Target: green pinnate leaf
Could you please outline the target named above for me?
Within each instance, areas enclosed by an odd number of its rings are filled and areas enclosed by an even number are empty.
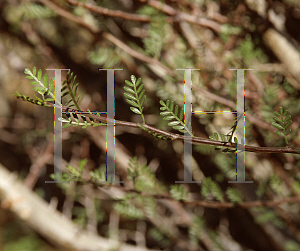
[[[136,109],[138,108],[130,107],[130,110],[135,113],[140,115],[141,114],[140,110]]]
[[[54,82],[53,79],[50,79],[49,86],[49,92],[51,92],[52,91],[54,86]]]
[[[167,120],[171,120],[176,117],[173,116],[167,116],[162,119]]]
[[[124,86],[124,88],[126,91],[134,94],[136,92],[130,88],[126,86]]]
[[[281,107],[279,107],[279,111],[282,117],[283,113],[283,108]]]
[[[288,111],[289,110],[285,110],[283,114],[283,117],[287,115]]]
[[[188,192],[184,189],[185,188],[179,185],[172,185],[170,191],[171,196],[176,200],[187,200],[188,198]]]
[[[171,100],[167,100],[166,102],[166,106],[169,107],[170,101]]]
[[[286,129],[292,124],[292,120],[290,120],[284,125],[284,129]]]
[[[165,110],[168,108],[164,107],[160,107],[160,110],[164,111]]]
[[[145,92],[145,90],[144,90],[139,94],[138,99],[139,101],[143,96]]]
[[[135,102],[131,100],[127,99],[126,100],[127,102],[132,105],[136,107],[139,107],[139,105]]]
[[[45,88],[43,87],[33,87],[33,90],[36,91],[40,92],[44,91]]]
[[[134,85],[136,82],[136,77],[133,75],[131,75],[131,81]]]
[[[78,93],[77,92],[77,88],[78,89],[79,84],[78,82],[75,86],[74,94]]]
[[[165,107],[167,106],[166,105],[163,100],[160,100],[160,104]],[[166,109],[167,108],[165,108],[165,109]]]
[[[174,113],[176,117],[178,114],[178,105],[176,105],[175,108]]]
[[[36,75],[36,67],[33,67],[33,72],[32,73],[35,77]],[[26,74],[30,74],[30,71],[28,68],[29,72],[29,73]]]
[[[276,111],[275,110],[274,114],[279,117],[282,117],[281,114]]]
[[[63,125],[62,128],[66,128],[70,126],[71,124],[72,123],[67,123]]]
[[[217,133],[215,131],[214,136],[217,141],[219,140],[219,137]]]
[[[174,107],[174,103],[175,102],[171,101],[170,106],[170,111],[173,112]]]
[[[143,90],[144,84],[143,84],[141,85],[140,85],[136,92],[137,94],[141,92]]]
[[[34,79],[34,77],[30,76],[26,76],[27,79]]]
[[[291,115],[289,115],[282,121],[285,122],[291,119]]]
[[[284,133],[277,130],[276,129],[275,133],[280,136],[285,136]]]
[[[160,116],[161,115],[163,116],[168,115],[172,113],[170,111],[166,111],[164,112],[160,112]]]
[[[278,129],[284,130],[283,129],[285,128],[277,123],[273,122],[272,121],[271,125]]]
[[[136,97],[135,97],[132,95],[128,93],[124,93],[125,97],[127,97],[129,99],[137,100]]]
[[[24,73],[26,74],[30,74],[31,72],[29,68],[25,68]]]
[[[42,76],[42,71],[40,68],[38,71],[37,77],[39,81],[41,80]]]
[[[279,124],[283,124],[282,120],[277,117],[273,117],[273,120],[279,123]]]
[[[286,131],[286,135],[288,135],[291,131],[291,129],[289,129]]]
[[[184,116],[184,109],[182,108],[181,107],[179,119],[182,121]]]
[[[170,126],[174,126],[180,124],[180,122],[178,121],[172,121],[174,122],[169,122],[168,125]]]
[[[126,80],[125,79],[125,83],[130,86],[133,87],[134,87],[134,83],[133,85],[130,81]]]
[[[243,201],[243,195],[241,191],[235,188],[228,187],[228,190],[227,188],[226,193],[231,202],[237,203],[235,202],[239,203]]]
[[[182,132],[183,132],[184,134],[185,130],[181,131],[181,130],[185,128],[184,126],[173,126],[173,128]]]
[[[48,75],[46,74],[44,74],[43,79],[43,84],[45,88],[47,88],[48,80]]]
[[[137,88],[141,82],[141,78],[139,78],[136,82],[135,86],[136,85]]]
[[[220,137],[221,135],[221,141],[225,142],[226,140],[225,139],[225,135],[221,133]]]
[[[134,88],[130,88],[126,86],[123,88],[130,93],[124,93],[124,95],[127,99],[128,98],[127,102],[136,107],[130,107],[130,108],[133,112],[141,115],[144,123],[145,123],[144,116],[142,113],[143,109],[144,109],[142,106],[144,103],[146,99],[144,87],[144,84],[140,85],[141,81],[141,79],[140,77],[137,81],[136,78],[134,75],[131,75],[131,82],[130,82],[127,80],[125,80],[125,83],[129,86]],[[133,102],[136,101],[138,102]]]
[[[146,98],[145,94],[140,102],[140,104],[142,107],[144,103],[146,99]]]
[[[44,101],[39,98],[34,94],[34,95],[37,101],[38,100],[39,102],[43,102]]]

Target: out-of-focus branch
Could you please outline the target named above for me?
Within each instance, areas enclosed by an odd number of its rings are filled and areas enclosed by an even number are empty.
[[[72,222],[59,212],[52,208],[37,195],[18,181],[16,175],[9,172],[5,167],[0,164],[0,191],[1,207],[11,210],[13,212],[29,226],[53,243],[62,247],[66,250],[76,250],[80,251],[84,250],[95,251],[104,251],[112,250],[114,247],[121,251],[129,251],[148,250],[148,249],[126,244],[117,243],[94,234],[82,229]]]
[[[300,54],[298,50],[287,40],[287,38],[282,35],[275,30],[273,29],[269,29],[264,33],[263,38],[263,40],[265,43],[273,52],[280,61],[286,65],[288,71],[292,73],[292,75],[296,78],[298,82],[297,89],[300,90],[300,67],[299,69],[300,61]]]
[[[276,207],[283,204],[288,203],[300,203],[300,196],[296,195],[291,197],[284,198],[274,201],[269,200],[265,201],[247,201],[239,203],[235,203],[224,201],[225,202],[209,201],[193,200],[179,201],[184,205],[195,205],[208,208],[241,208],[264,207]],[[144,197],[151,197],[162,200],[178,202],[169,194],[160,194],[146,193],[120,186],[119,185],[98,183],[91,180],[86,180],[83,184],[91,183],[97,186],[101,189],[105,189],[106,192],[111,191],[110,189],[116,188],[124,192],[124,197],[128,192],[138,194]],[[122,200],[122,195],[119,193],[115,193],[114,198],[117,200]]]
[[[81,2],[74,0],[65,0],[69,3],[73,5],[82,7],[96,13],[98,13],[106,16],[117,17],[127,20],[137,21],[142,22],[150,22],[151,20],[152,19],[145,15],[143,15],[133,14],[124,12],[119,10],[112,10],[98,6],[88,3]]]
[[[174,72],[169,68],[158,61],[157,59],[149,57],[131,48],[117,38],[111,34],[106,32],[102,32],[101,35],[108,40],[123,50],[131,56],[138,59],[151,65],[157,66],[172,76],[174,76]],[[86,28],[97,38],[99,38],[99,32],[101,32],[99,28],[92,25],[86,23],[82,18],[78,17],[67,11],[63,9],[57,5],[48,0],[38,0],[42,3],[54,11],[59,15],[82,26]]]
[[[178,11],[169,5],[168,5],[156,0],[138,0],[141,2],[145,2],[149,5],[171,16],[174,16],[175,20],[173,21],[185,21],[191,23],[197,24],[201,26],[209,28],[219,33],[221,29],[221,25],[211,20],[197,16],[195,16],[185,13],[181,11]]]
[[[188,21],[187,22],[196,24],[213,29],[214,31],[219,32],[221,27],[219,24],[211,20],[202,17],[190,15],[181,11],[177,11],[172,7],[168,5],[155,0],[147,0],[147,4],[165,13],[172,17],[168,17],[167,20],[169,22]],[[150,22],[152,19],[144,15],[140,15],[128,13],[121,11],[117,10],[112,10],[90,4],[83,3],[75,0],[67,0],[67,2],[71,4],[76,6],[80,6],[89,10],[93,12],[102,14],[103,15],[122,18],[126,20],[130,20],[142,22]],[[141,0],[139,1],[146,2]]]

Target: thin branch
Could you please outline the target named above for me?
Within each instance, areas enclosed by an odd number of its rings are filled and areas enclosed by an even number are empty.
[[[146,124],[142,124],[142,127],[140,124],[131,122],[116,120],[111,119],[104,117],[92,114],[86,113],[81,113],[81,111],[76,110],[67,106],[60,106],[63,112],[75,113],[78,115],[82,114],[83,116],[91,118],[99,122],[108,123],[106,122],[112,123],[116,125],[120,125],[142,129],[143,127],[149,130],[167,137],[171,140],[178,140],[183,141],[187,138],[185,137],[186,136],[168,132]],[[294,148],[288,147],[261,147],[245,145],[245,151],[251,152],[262,153],[287,153],[300,154],[300,150]],[[192,143],[196,143],[210,145],[227,147],[231,148],[235,148],[237,147],[236,143],[226,142],[213,140],[200,137],[192,137],[191,139]],[[45,102],[44,106],[55,107],[55,104],[49,102]],[[243,147],[243,145],[238,144],[238,146]],[[16,97],[21,98],[26,101],[23,97]]]

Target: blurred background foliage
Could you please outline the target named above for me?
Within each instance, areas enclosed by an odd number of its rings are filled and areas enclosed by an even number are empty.
[[[172,100],[181,108],[184,103],[184,73],[178,68],[200,68],[192,75],[193,111],[234,111],[236,99],[236,72],[228,68],[253,68],[245,73],[245,107],[249,107],[246,113],[246,145],[285,147],[285,139],[277,136],[271,126],[273,113],[282,107],[292,115],[291,133],[289,137],[290,146],[300,147],[300,66],[300,2],[296,0],[275,1],[271,0],[217,0],[93,0],[39,0],[1,0],[0,8],[0,163],[12,172],[17,172],[22,183],[81,227],[107,238],[114,238],[140,248],[163,250],[275,250],[300,251],[300,233],[299,202],[281,204],[273,207],[223,208],[221,202],[273,201],[300,194],[300,156],[295,154],[246,153],[246,180],[252,180],[254,184],[227,184],[235,178],[235,153],[224,154],[207,145],[193,145],[193,179],[203,183],[174,185],[175,181],[183,180],[183,142],[158,140],[139,129],[116,126],[116,179],[126,181],[115,190],[98,187],[94,183],[83,184],[86,179],[104,180],[106,158],[105,127],[93,128],[69,127],[63,130],[63,154],[65,178],[74,180],[71,184],[45,184],[53,170],[53,110],[18,100],[12,94],[17,92],[33,97],[34,93],[23,69],[37,67],[54,79],[54,72],[45,70],[52,68],[68,68],[78,76],[80,103],[82,110],[106,111],[106,72],[97,68],[120,68],[124,70],[115,72],[115,111],[117,120],[141,122],[140,117],[131,112],[124,96],[124,80],[133,75],[142,79],[147,95],[144,112],[146,123],[173,132],[159,114],[159,100]],[[8,210],[0,208],[0,250],[10,251],[29,250],[60,250],[57,245],[21,221]],[[215,132],[227,134],[234,121],[234,114],[193,114],[192,125],[195,136],[207,138]],[[204,201],[220,202],[215,208],[185,201]],[[151,195],[167,194],[171,198],[164,200]]]

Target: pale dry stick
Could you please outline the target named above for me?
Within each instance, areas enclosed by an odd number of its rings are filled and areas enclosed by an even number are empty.
[[[300,54],[296,47],[291,43],[287,37],[280,33],[274,28],[270,28],[262,33],[262,40],[272,51],[277,58],[285,65],[288,70],[294,77],[298,83],[294,83],[294,87],[300,91],[300,70],[299,66],[300,62]],[[267,9],[261,8],[259,4],[252,4],[255,3],[251,0],[246,0],[245,2],[249,8],[258,13],[262,18],[266,19],[267,13],[266,14]]]
[[[67,250],[82,251],[82,250],[97,251],[101,250],[106,251],[116,249],[122,251],[147,251],[148,249],[127,244],[114,242],[85,230],[82,229],[59,212],[49,207],[49,204],[31,190],[24,186],[17,178],[17,176],[8,171],[5,167],[0,164],[0,191],[1,207],[9,210],[14,213],[28,225],[51,242],[63,248],[63,250]]]

